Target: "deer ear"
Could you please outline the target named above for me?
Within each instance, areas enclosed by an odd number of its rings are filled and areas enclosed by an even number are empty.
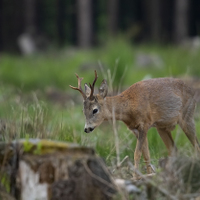
[[[99,93],[104,99],[106,97],[108,92],[108,88],[107,81],[104,79],[101,84],[100,88],[99,89]]]
[[[90,96],[91,92],[91,90],[89,86],[85,83],[84,87],[85,85],[85,93],[87,98]]]

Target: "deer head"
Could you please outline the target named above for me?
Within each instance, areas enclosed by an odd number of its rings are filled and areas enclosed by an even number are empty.
[[[97,74],[96,69],[95,71],[95,78],[92,85],[90,84],[89,83],[90,87],[86,84],[85,85],[85,94],[83,91],[81,87],[81,82],[83,78],[79,78],[79,77],[76,73],[76,76],[78,80],[78,87],[74,87],[70,85],[71,88],[77,90],[82,94],[83,98],[83,110],[85,117],[86,121],[84,131],[87,133],[91,132],[104,121],[104,100],[107,94],[108,88],[107,83],[105,79],[103,80],[99,89],[99,93],[96,95],[94,95],[94,87],[98,77]]]

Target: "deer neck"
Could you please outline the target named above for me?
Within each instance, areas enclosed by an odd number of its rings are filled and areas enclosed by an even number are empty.
[[[105,114],[104,119],[107,120],[112,120],[114,117],[117,120],[126,121],[127,113],[127,104],[128,104],[127,100],[123,99],[123,97],[119,95],[118,96],[108,97],[106,97],[104,107],[104,112]]]

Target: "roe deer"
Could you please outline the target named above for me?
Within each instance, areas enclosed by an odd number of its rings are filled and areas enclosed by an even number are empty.
[[[119,95],[110,97],[106,97],[108,89],[106,80],[103,80],[99,89],[99,94],[94,95],[94,86],[97,79],[97,73],[95,69],[95,78],[93,84],[89,86],[85,83],[85,94],[81,87],[81,82],[83,78],[81,78],[76,74],[78,81],[78,87],[73,87],[70,85],[71,88],[77,90],[82,94],[84,101],[84,109],[83,109],[86,120],[84,132],[88,133],[91,132],[105,120],[112,120],[114,115],[116,120],[120,120],[124,122],[131,131],[136,135],[137,143],[134,155],[135,168],[138,169],[140,159],[142,153],[146,163],[147,173],[151,173],[150,158],[147,137],[147,130],[155,126],[167,149],[170,156],[176,148],[171,133],[177,123],[182,129],[192,144],[199,153],[200,151],[200,147],[196,136],[193,116],[195,108],[195,104],[194,91],[181,80],[172,78],[157,78],[148,80],[144,80],[136,83],[131,86]]]

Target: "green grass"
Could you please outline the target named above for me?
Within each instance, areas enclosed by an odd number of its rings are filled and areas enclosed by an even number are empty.
[[[8,141],[16,138],[26,137],[37,138],[47,138],[78,143],[82,145],[94,147],[98,155],[102,156],[109,166],[116,162],[116,150],[112,124],[105,124],[96,129],[93,133],[85,134],[83,131],[85,121],[82,111],[82,107],[81,103],[75,103],[71,100],[64,105],[53,103],[45,96],[45,92],[48,87],[54,87],[73,96],[81,96],[76,91],[70,90],[69,84],[76,86],[78,81],[74,75],[75,72],[84,78],[84,82],[93,82],[94,70],[97,68],[99,76],[98,85],[103,78],[108,78],[108,70],[114,75],[112,84],[114,88],[118,88],[120,85],[125,88],[149,75],[153,78],[155,77],[174,76],[200,76],[200,69],[199,65],[200,61],[199,52],[194,52],[176,47],[170,46],[165,47],[155,46],[134,46],[125,41],[119,39],[115,41],[110,41],[106,46],[86,51],[74,50],[64,50],[57,52],[51,52],[41,55],[35,55],[28,57],[23,57],[12,55],[2,54],[0,58],[0,118],[5,120],[9,125],[2,139]],[[127,154],[133,162],[133,156],[136,143],[136,138],[126,127],[123,123],[119,122],[117,126],[120,144],[120,157],[121,161]],[[158,159],[167,155],[166,149],[156,130],[152,128],[148,132],[149,147],[153,164],[157,165]],[[162,60],[164,66],[160,67],[149,66],[143,69],[136,64],[136,57],[138,53],[153,54],[158,55]],[[182,131],[178,127],[172,132],[179,149],[184,148],[188,151],[192,150],[190,143]],[[196,123],[198,137],[200,140],[200,122],[197,118]]]
[[[97,68],[100,73],[100,65],[104,70],[104,74],[99,73],[99,80],[100,79],[107,74],[107,70],[110,70],[112,75],[116,69],[116,73],[113,85],[118,86],[124,72],[125,74],[121,84],[125,85],[129,85],[144,78],[148,74],[153,77],[178,76],[187,74],[196,76],[200,75],[199,60],[200,62],[199,51],[194,52],[176,47],[166,46],[168,47],[152,46],[134,46],[122,40],[110,41],[106,46],[95,49],[82,51],[74,49],[68,50],[64,50],[57,52],[49,52],[43,55],[36,55],[25,57],[3,54],[1,55],[0,64],[1,67],[0,72],[0,81],[4,84],[10,84],[24,91],[34,90],[39,88],[42,89],[49,86],[53,86],[68,90],[68,84],[77,84],[73,74],[76,72],[85,77],[86,82],[93,80],[93,69]],[[163,63],[163,67],[156,67],[150,64],[147,68],[143,68],[137,65],[136,58],[139,53],[143,53],[153,55],[158,55]],[[125,67],[127,70],[125,73]]]

